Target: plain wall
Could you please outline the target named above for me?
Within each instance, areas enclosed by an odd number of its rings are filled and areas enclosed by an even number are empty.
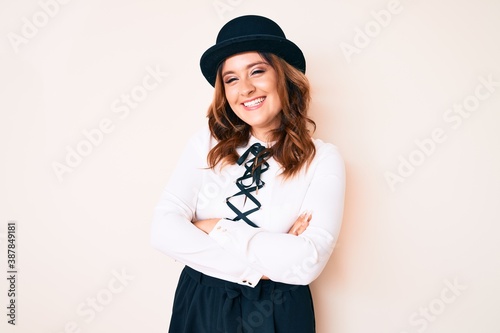
[[[2,306],[1,332],[51,333],[72,332],[166,332],[176,284],[182,265],[150,247],[149,232],[154,207],[187,139],[206,122],[205,114],[213,92],[199,70],[199,56],[215,42],[215,35],[226,21],[243,14],[260,14],[273,18],[305,53],[309,78],[313,88],[311,114],[318,126],[315,136],[338,146],[346,163],[347,185],[344,218],[339,242],[324,272],[312,285],[319,333],[336,333],[499,332],[500,230],[500,130],[500,42],[500,2],[492,0],[473,1],[319,1],[208,0],[187,1],[119,0],[109,1],[0,1],[0,242],[2,267],[6,273],[7,222],[17,220],[17,326],[7,325],[6,308]],[[7,304],[7,279],[0,279],[0,304]],[[69,152],[79,149],[85,155],[79,160]],[[129,107],[122,99],[131,94],[135,96]],[[158,80],[144,79],[156,70]],[[90,146],[85,134],[94,136]]]

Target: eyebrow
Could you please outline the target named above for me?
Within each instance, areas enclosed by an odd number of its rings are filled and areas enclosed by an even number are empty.
[[[246,66],[246,68],[247,70],[254,66],[262,64],[269,65],[267,62],[263,61],[259,61],[259,62],[252,63]],[[228,74],[234,74],[234,71],[226,71],[222,73],[222,77],[226,76]]]

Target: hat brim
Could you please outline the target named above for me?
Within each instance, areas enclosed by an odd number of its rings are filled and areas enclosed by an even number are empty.
[[[306,64],[304,56],[301,50],[292,42],[284,38],[268,35],[254,35],[230,39],[215,45],[208,49],[202,56],[200,60],[201,71],[209,83],[214,87],[216,78],[218,66],[227,58],[233,55],[249,51],[266,52],[272,53],[280,57],[296,68],[305,73],[306,68]]]

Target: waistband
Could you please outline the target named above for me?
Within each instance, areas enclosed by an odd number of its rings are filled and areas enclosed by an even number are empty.
[[[255,304],[260,304],[264,301],[271,306],[271,311],[273,311],[275,304],[281,304],[286,298],[282,293],[285,292],[291,292],[300,288],[308,288],[308,286],[286,284],[269,280],[261,280],[254,288],[236,283],[208,276],[185,265],[184,272],[191,278],[201,285],[220,289],[220,291],[223,295],[223,303],[217,319],[217,328],[222,332],[238,332],[238,318],[243,318],[241,302],[249,302]],[[267,320],[265,325],[271,325],[268,328],[262,327],[263,331],[273,331],[273,323]],[[280,302],[275,301],[280,300]]]
[[[260,280],[258,284],[254,288],[229,281],[209,276],[198,271],[188,266],[185,266],[184,270],[188,275],[199,283],[203,285],[218,288],[227,288],[228,286],[242,288],[243,290],[247,289],[252,290],[259,290],[263,288],[267,291],[279,290],[280,291],[291,291],[304,286],[283,283],[277,282],[270,280]]]

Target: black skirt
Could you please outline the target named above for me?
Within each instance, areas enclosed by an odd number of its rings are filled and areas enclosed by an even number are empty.
[[[275,282],[268,280],[261,280],[255,288],[250,287],[207,276],[187,266],[186,265],[181,274],[175,295],[169,333],[315,333],[315,323],[313,303],[309,286],[293,285]]]

